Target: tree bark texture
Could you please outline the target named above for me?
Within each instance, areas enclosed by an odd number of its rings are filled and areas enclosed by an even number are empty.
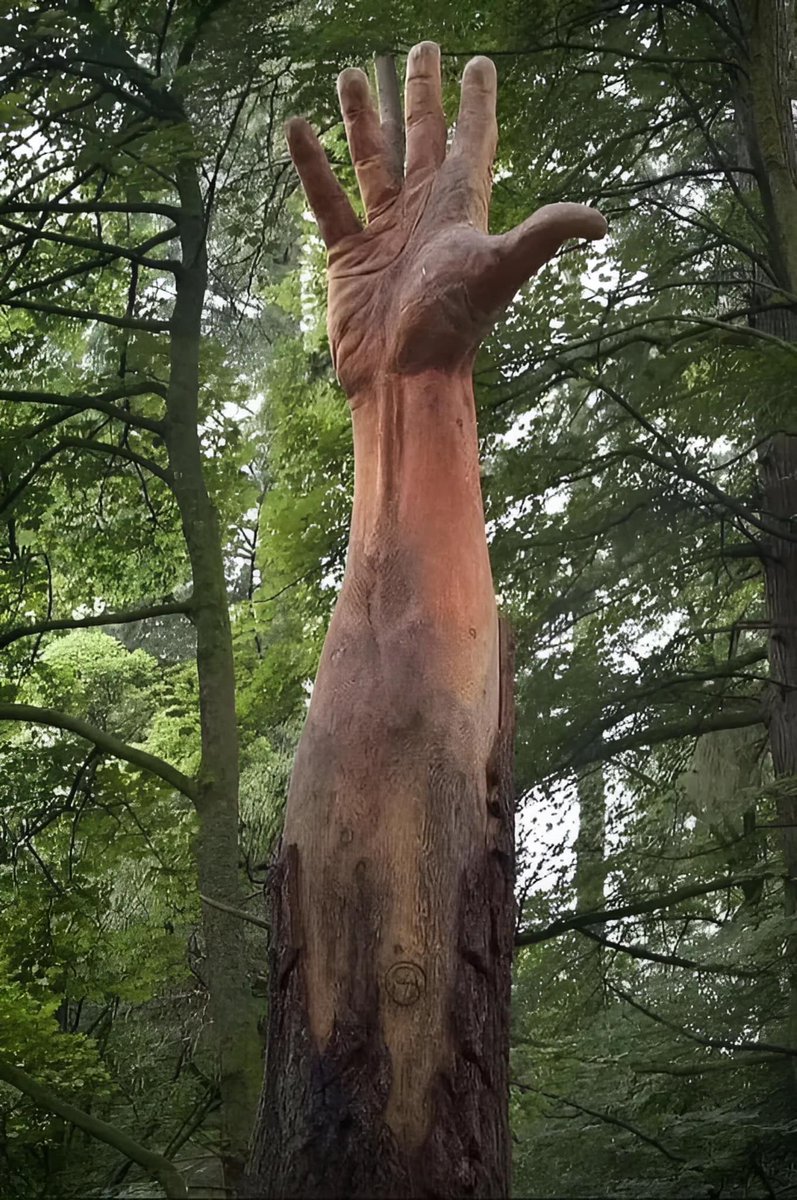
[[[302,871],[303,851],[295,841],[285,845],[271,885],[273,943],[267,1072],[252,1161],[252,1194],[285,1197],[500,1197],[509,1194],[510,1147],[507,1104],[510,982],[514,923],[512,646],[507,626],[501,626],[501,718],[480,784],[447,759],[442,744],[407,743],[407,763],[420,754],[392,796],[389,782],[368,787],[376,810],[385,808],[384,827],[376,811],[369,852],[353,850],[347,825],[334,822],[342,851],[312,886]],[[308,945],[319,932],[327,941],[326,979],[313,979],[307,971]],[[469,846],[467,821],[456,827],[467,808],[483,829]],[[390,845],[404,824],[418,847]],[[334,996],[334,1012],[318,1012],[311,989],[319,1000]],[[387,811],[406,800],[411,788],[417,801],[409,811]],[[312,1027],[319,1019],[328,1021],[319,1042]],[[393,925],[393,939],[384,937],[385,926]],[[397,931],[403,917],[408,933]]]
[[[777,816],[781,829],[785,871],[784,884],[784,911],[789,925],[786,950],[789,998],[787,1044],[797,1049],[797,519],[797,436],[778,434],[768,442],[760,457],[760,475],[763,511],[783,529],[784,537],[770,539],[764,564],[767,611],[769,622],[769,656],[770,678],[767,701],[767,720],[771,757],[777,781]],[[797,1099],[797,1063],[793,1061],[793,1086]]]
[[[746,121],[749,157],[755,169],[765,212],[769,246],[769,261],[775,281],[793,296],[797,285],[797,149],[791,103],[795,42],[793,0],[746,0],[742,7],[743,33],[746,53],[742,68],[742,90],[745,95]]]
[[[329,251],[329,332],[334,366],[351,404],[355,455],[355,493],[345,579],[327,637],[289,791],[282,848],[272,884],[273,947],[266,1077],[250,1165],[252,1194],[273,1197],[502,1197],[509,1194],[508,1039],[513,928],[512,669],[508,638],[499,634],[481,494],[472,365],[478,343],[517,288],[571,236],[602,237],[604,218],[581,205],[550,205],[504,236],[487,234],[491,161],[496,147],[495,68],[487,59],[475,59],[465,68],[457,130],[447,151],[438,47],[422,42],[407,58],[405,166],[400,104],[385,60],[380,60],[381,121],[364,72],[345,70],[339,81],[342,113],[369,223],[363,229],[309,125],[295,120],[287,128],[290,149]]]
[[[198,427],[199,363],[202,312],[207,278],[204,211],[194,163],[177,165],[181,207],[180,225],[183,267],[177,279],[177,295],[172,319],[170,376],[167,397],[166,442],[174,490],[191,565],[193,586],[191,618],[196,626],[202,754],[196,797],[199,831],[195,850],[201,893],[236,908],[242,907],[239,864],[238,751],[234,665],[222,542],[217,511],[207,490]],[[228,1194],[234,1195],[242,1176],[259,1091],[261,1052],[255,1005],[248,981],[243,924],[236,916],[206,904],[203,909],[206,975],[213,1046],[218,1063],[224,1174]]]
[[[769,682],[766,711],[771,756],[776,779],[777,808],[784,856],[784,910],[789,926],[786,949],[788,989],[787,1043],[797,1049],[797,435],[779,430],[765,442],[758,457],[762,514],[773,528],[762,555],[769,634]],[[742,120],[748,158],[755,169],[767,223],[770,275],[792,301],[797,293],[797,150],[790,88],[795,52],[794,7],[788,0],[746,0],[744,7],[746,56],[741,72]],[[797,315],[793,306],[756,316],[755,325],[783,341],[797,346]],[[797,1101],[797,1066],[793,1066],[792,1081]],[[786,429],[794,428],[786,416]]]
[[[499,636],[479,485],[475,408],[469,380],[433,373],[381,385],[372,399],[353,413],[357,477],[346,579],[328,634],[290,788],[282,851],[272,886],[273,957],[267,1081],[253,1158],[254,1173],[266,1194],[277,1196],[502,1196],[508,1188],[507,1057],[513,929],[512,666],[508,635]]]

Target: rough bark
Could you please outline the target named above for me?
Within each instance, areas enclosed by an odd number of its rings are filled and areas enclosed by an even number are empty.
[[[772,764],[777,778],[777,804],[785,865],[784,909],[789,925],[786,950],[788,985],[787,1044],[797,1048],[797,436],[778,431],[763,446],[758,460],[762,511],[782,536],[770,536],[762,554],[769,633],[770,680],[766,710]],[[740,75],[740,123],[745,136],[747,157],[754,167],[764,207],[768,237],[771,274],[792,300],[797,294],[797,150],[789,84],[795,48],[793,5],[785,0],[747,0],[743,7],[746,54]],[[757,316],[755,323],[786,342],[797,343],[797,316],[793,308]],[[792,1078],[797,1096],[797,1067]]]
[[[414,930],[403,944],[383,937],[382,928],[401,906],[401,863],[395,861],[391,889],[384,889],[385,860],[372,853],[325,872],[318,882],[331,902],[326,912],[311,908],[300,845],[285,844],[271,884],[273,981],[268,1038],[267,1079],[252,1158],[252,1194],[285,1197],[498,1197],[508,1195],[510,1145],[507,1113],[509,999],[514,918],[512,649],[507,626],[501,626],[501,715],[481,787],[441,756],[439,747],[408,745],[406,761],[421,803],[420,822],[427,829],[426,868],[413,864],[419,884]],[[325,985],[336,998],[335,1011],[320,1047],[313,1031],[313,1001],[305,968],[308,946],[319,926],[334,964]],[[399,797],[375,783],[373,797],[385,820],[383,850],[415,814],[390,809]],[[456,817],[467,808],[482,809],[482,835],[469,846]],[[448,859],[448,895],[438,888],[437,869]],[[423,772],[415,772],[410,763],[420,749]],[[458,846],[454,855],[440,844],[448,837]]]
[[[242,908],[238,839],[238,745],[233,654],[221,535],[217,511],[206,488],[198,426],[199,365],[202,314],[207,276],[204,211],[195,167],[189,162],[178,167],[178,184],[182,208],[179,221],[183,266],[177,277],[177,292],[172,321],[171,356],[165,437],[176,498],[191,565],[193,590],[190,616],[196,628],[202,752],[196,799],[199,827],[196,849],[200,892],[233,908]],[[225,1184],[232,1194],[240,1182],[259,1090],[261,1057],[254,1001],[248,984],[243,923],[228,911],[207,904],[202,907],[209,1006],[214,1047],[218,1060]]]
[[[743,15],[746,60],[742,65],[746,131],[749,158],[755,169],[765,211],[769,245],[769,260],[775,280],[793,297],[797,286],[797,152],[791,108],[790,82],[795,44],[793,0],[744,0]]]
[[[785,869],[784,886],[784,911],[789,924],[786,952],[789,1003],[786,1044],[797,1049],[797,519],[797,436],[777,435],[768,442],[760,458],[760,475],[763,505],[770,517],[778,520],[787,536],[770,541],[764,567],[767,610],[770,624],[769,643],[770,682],[767,701],[769,742],[774,771],[777,778],[777,815],[781,830]],[[797,1063],[796,1059],[792,1075],[797,1096]]]

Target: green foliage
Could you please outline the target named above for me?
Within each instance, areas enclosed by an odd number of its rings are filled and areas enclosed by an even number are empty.
[[[495,52],[501,83],[492,229],[505,230],[542,202],[587,199],[607,212],[612,235],[599,252],[570,247],[519,295],[476,363],[485,499],[497,590],[517,636],[519,843],[522,929],[540,933],[567,914],[626,906],[626,915],[542,939],[519,952],[515,979],[512,1112],[517,1196],[786,1196],[795,1188],[794,1111],[784,1054],[754,1047],[783,1044],[788,996],[776,792],[763,727],[755,722],[767,675],[757,490],[758,445],[793,418],[794,346],[765,332],[758,308],[784,301],[768,274],[767,213],[739,150],[733,5],[502,0],[482,6],[330,0],[322,6],[98,1],[92,5],[7,4],[1,7],[5,198],[35,211],[0,208],[0,389],[0,633],[36,622],[188,596],[191,570],[169,479],[161,422],[175,345],[167,327],[174,299],[176,163],[198,166],[208,215],[209,279],[198,390],[198,431],[206,481],[221,518],[231,604],[241,737],[241,858],[258,893],[278,838],[295,743],[343,567],[353,475],[348,409],[332,374],[324,330],[324,255],[293,186],[278,128],[290,111],[310,114],[345,185],[354,188],[333,88],[338,69],[429,36],[443,42],[445,107],[455,118],[458,74],[471,51]],[[186,801],[143,773],[51,728],[7,723],[0,731],[0,1051],[61,1092],[173,1157],[215,1141],[215,1091],[193,846],[198,824]],[[3,647],[2,698],[62,709],[196,776],[203,753],[193,629],[182,616],[25,638]],[[0,1091],[0,1191],[10,1196],[124,1195],[127,1167],[3,1087]],[[750,714],[750,728],[696,736],[727,715]],[[251,978],[262,994],[263,942],[252,935]],[[119,391],[111,414],[87,402]],[[55,401],[20,399],[31,388]]]
[[[505,230],[542,202],[593,201],[609,216],[612,235],[600,255],[569,249],[525,289],[481,354],[476,371],[486,502],[497,588],[517,637],[518,767],[524,927],[542,930],[564,913],[591,908],[585,878],[607,908],[652,901],[654,911],[593,928],[624,948],[600,949],[583,934],[550,939],[520,954],[516,981],[513,1116],[517,1196],[767,1195],[794,1184],[793,1118],[787,1057],[734,1046],[784,1040],[788,980],[778,966],[785,940],[776,813],[767,787],[766,740],[755,719],[766,677],[762,575],[756,555],[756,448],[771,429],[788,426],[794,347],[757,336],[750,283],[767,254],[760,197],[739,175],[731,66],[739,48],[727,35],[725,6],[636,4],[617,9],[585,3],[496,4],[483,11],[332,4],[307,36],[323,47],[323,61],[300,76],[295,105],[325,124],[336,119],[331,78],[339,67],[429,36],[443,42],[446,101],[452,113],[461,52],[498,50],[500,142],[491,227]],[[262,561],[277,562],[273,541],[301,578],[330,544],[315,540],[334,475],[317,476],[304,466],[322,421],[306,408],[293,478],[284,469]],[[743,781],[732,738],[693,735],[725,714],[750,714],[749,747],[760,776]],[[292,587],[281,620],[289,640],[301,609],[303,630],[315,640],[314,609],[327,599],[317,575]],[[332,129],[326,143],[346,185],[352,187],[338,133]],[[599,759],[605,762],[592,808],[585,783]],[[306,380],[315,345],[292,365],[291,378]],[[732,890],[699,891],[727,875],[746,879]],[[695,888],[694,898],[672,905],[667,895]],[[666,961],[634,957],[640,947]]]
[[[40,1081],[50,1084],[78,1104],[84,1104],[92,1098],[108,1096],[111,1090],[109,1074],[101,1059],[95,1041],[81,1034],[65,1034],[58,1019],[61,1006],[49,989],[46,974],[36,975],[39,964],[33,964],[25,984],[14,978],[6,960],[0,963],[0,1056],[21,1065]],[[54,1146],[64,1137],[62,1123],[48,1115],[4,1085],[0,1085],[0,1110],[4,1140],[10,1149],[9,1158],[24,1161],[28,1154],[44,1145]]]

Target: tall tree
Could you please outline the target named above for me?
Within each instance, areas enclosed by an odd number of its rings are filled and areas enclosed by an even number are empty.
[[[239,762],[233,653],[225,559],[231,535],[223,507],[242,492],[236,457],[239,421],[224,417],[224,396],[207,394],[226,375],[211,341],[237,313],[224,294],[232,279],[243,306],[241,279],[256,283],[271,213],[280,211],[281,173],[273,168],[270,144],[278,77],[279,13],[258,24],[247,5],[201,4],[112,5],[88,0],[54,9],[50,4],[15,4],[3,13],[3,73],[12,133],[0,213],[5,260],[0,303],[11,324],[3,342],[2,404],[23,418],[9,420],[2,503],[13,587],[19,582],[17,610],[28,614],[45,605],[40,621],[18,620],[5,632],[5,644],[80,625],[126,623],[178,612],[187,614],[195,630],[202,759],[193,779],[70,713],[4,702],[1,719],[42,723],[93,742],[98,754],[119,756],[183,792],[195,806],[198,822],[195,854],[203,907],[204,971],[217,1058],[226,1184],[233,1191],[242,1168],[259,1089],[261,1047],[245,952],[239,853]],[[103,521],[109,506],[111,532],[127,524],[127,550],[148,564],[141,572],[119,571],[108,546],[98,548],[91,516],[77,503],[65,515],[48,512],[47,488],[63,461],[78,463],[86,489]],[[68,544],[77,525],[90,552],[66,588],[63,544],[45,544],[59,521]],[[30,568],[23,532],[50,573],[50,593]],[[56,364],[51,348],[63,329],[68,353]],[[103,606],[100,617],[74,616],[70,609]],[[249,222],[245,254],[230,251]],[[138,503],[141,519],[131,534],[128,513]],[[52,612],[53,572],[58,608]]]
[[[797,434],[794,429],[793,398],[781,417],[776,397],[760,425],[763,439],[759,452],[761,516],[767,527],[761,554],[765,585],[770,675],[766,704],[770,751],[778,785],[777,814],[782,833],[785,871],[784,908],[790,927],[787,949],[789,980],[789,1013],[787,1041],[794,1051],[794,1099],[797,1103],[797,619]],[[797,141],[792,103],[794,91],[793,67],[797,45],[794,5],[786,0],[768,4],[758,0],[746,0],[739,11],[738,42],[737,105],[746,158],[752,164],[761,197],[766,239],[766,279],[759,274],[759,284],[787,302],[751,318],[753,325],[797,353]]]

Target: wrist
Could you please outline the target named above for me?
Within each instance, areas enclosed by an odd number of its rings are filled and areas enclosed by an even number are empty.
[[[456,373],[430,370],[410,375],[385,373],[373,379],[369,390],[358,395],[352,412],[355,458],[355,489],[353,533],[378,542],[397,535],[405,539],[421,535],[427,543],[437,537],[448,539],[451,529],[477,527],[484,539],[484,520],[480,483],[477,426],[471,371]]]
[[[432,367],[411,371],[388,367],[380,363],[369,377],[355,389],[346,393],[350,409],[353,413],[370,405],[388,405],[394,398],[401,397],[411,402],[433,394],[438,398],[438,402],[464,395],[473,398],[472,359],[455,367]]]
[[[438,459],[437,468],[446,471],[450,466],[459,477],[463,464],[478,466],[478,442],[474,393],[471,369],[454,372],[432,369],[410,374],[385,371],[375,375],[369,385],[350,398],[356,463],[363,467],[372,464],[404,471]]]

